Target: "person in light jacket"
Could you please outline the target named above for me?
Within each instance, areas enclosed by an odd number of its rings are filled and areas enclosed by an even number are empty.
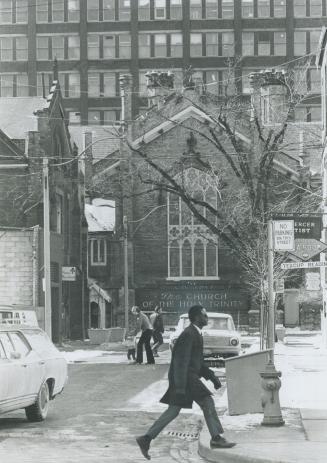
[[[231,448],[237,444],[228,441],[220,435],[224,432],[217,414],[211,393],[201,380],[201,377],[211,381],[216,389],[221,387],[220,381],[215,375],[213,371],[204,364],[203,349],[202,329],[208,322],[208,317],[205,309],[200,305],[194,305],[188,311],[190,324],[181,334],[178,338],[173,348],[171,362],[168,375],[169,388],[159,402],[168,404],[168,408],[154,423],[145,434],[136,438],[136,440],[144,457],[150,460],[149,450],[151,441],[173,420],[177,417],[182,408],[191,408],[194,400],[201,408],[211,436],[210,444],[212,448]]]
[[[138,306],[132,306],[132,313],[137,316],[137,328],[135,334],[141,331],[141,336],[137,344],[136,353],[136,364],[143,364],[143,345],[144,345],[146,353],[147,360],[147,364],[154,364],[155,362],[153,354],[150,343],[152,336],[152,326],[149,319],[146,314],[143,313]]]

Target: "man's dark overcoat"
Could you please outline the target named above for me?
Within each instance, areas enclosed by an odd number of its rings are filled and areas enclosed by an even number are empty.
[[[168,375],[169,385],[168,389],[160,401],[160,402],[171,405],[176,405],[185,408],[192,408],[193,401],[200,400],[212,394],[199,378],[203,377],[210,380],[215,378],[214,372],[204,365],[203,350],[203,338],[194,325],[190,324],[181,334],[178,338],[174,346],[172,353],[172,358]]]

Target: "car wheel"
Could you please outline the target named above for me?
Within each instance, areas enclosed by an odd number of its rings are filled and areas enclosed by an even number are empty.
[[[48,382],[44,382],[41,387],[36,402],[30,406],[25,408],[25,411],[27,419],[32,422],[37,422],[42,421],[46,419],[48,413],[50,396],[49,391],[49,387],[47,383]]]

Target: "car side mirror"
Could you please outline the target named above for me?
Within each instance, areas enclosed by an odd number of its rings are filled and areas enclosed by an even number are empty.
[[[19,352],[13,351],[15,352],[11,352],[10,357],[11,359],[16,360],[20,359],[21,358],[21,354]]]

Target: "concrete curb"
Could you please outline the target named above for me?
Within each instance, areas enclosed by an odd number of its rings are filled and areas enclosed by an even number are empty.
[[[327,443],[323,442],[299,441],[284,441],[282,442],[278,439],[268,442],[258,442],[252,441],[248,443],[240,443],[235,447],[231,449],[210,449],[210,437],[208,432],[205,428],[200,434],[198,445],[198,451],[199,455],[208,461],[214,463],[325,463],[327,460]]]

